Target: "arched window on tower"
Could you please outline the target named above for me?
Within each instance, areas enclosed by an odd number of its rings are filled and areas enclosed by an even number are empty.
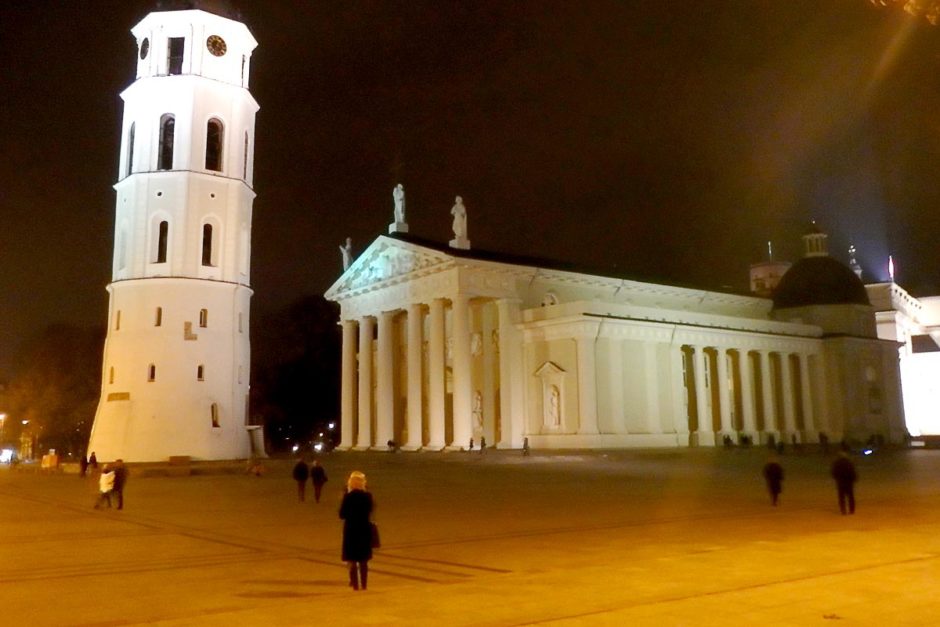
[[[217,403],[212,403],[210,410],[211,423],[213,428],[220,428],[219,408]]]
[[[158,156],[158,170],[169,170],[173,168],[174,137],[175,133],[175,117],[171,114],[165,114],[161,117]]]
[[[135,124],[133,121],[129,128],[127,142],[126,169],[126,175],[130,175],[133,171],[134,148],[135,140]]]
[[[160,222],[158,227],[155,263],[165,263],[167,259],[168,231],[168,222],[164,220]]]
[[[157,306],[155,314],[155,326],[162,326],[162,307]]]
[[[197,366],[197,380],[200,381],[204,381],[204,365],[201,364]]]
[[[154,364],[150,364],[148,368],[148,382],[152,382],[155,381],[156,372],[156,368]]]
[[[185,37],[168,37],[167,62],[167,73],[170,75],[178,75],[182,73],[182,68],[184,56],[185,42]]]
[[[218,171],[222,170],[223,125],[220,120],[213,117],[207,124],[205,166],[207,170]]]
[[[212,257],[213,249],[213,229],[211,224],[207,223],[203,225],[202,242],[202,266],[214,266]]]
[[[208,327],[207,326],[208,313],[207,309],[201,309],[199,313],[199,327],[204,328]]]

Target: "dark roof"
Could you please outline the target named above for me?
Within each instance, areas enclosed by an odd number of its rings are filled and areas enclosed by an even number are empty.
[[[772,296],[775,309],[819,305],[849,304],[870,305],[866,289],[857,275],[845,265],[829,256],[805,257],[791,267],[783,276]]]
[[[452,248],[447,244],[401,232],[388,234],[389,237],[439,251],[452,256],[530,267],[584,274],[613,279],[620,279],[697,290],[705,290],[719,293],[755,297],[752,293],[732,289],[724,286],[718,287],[707,287],[685,284],[660,278],[627,273],[617,267],[609,268],[592,267],[563,261],[484,250],[476,248],[469,250]]]

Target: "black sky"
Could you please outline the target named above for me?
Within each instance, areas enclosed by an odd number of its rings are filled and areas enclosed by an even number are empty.
[[[841,259],[850,241],[858,247],[867,279],[886,278],[887,254],[895,255],[899,282],[915,294],[940,293],[940,181],[940,29],[867,0],[609,1],[340,1],[234,0],[259,44],[252,59],[251,91],[260,104],[256,135],[252,273],[254,322],[305,293],[322,293],[340,274],[339,244],[349,235],[358,253],[392,220],[391,188],[400,180],[407,190],[409,223],[413,234],[443,242],[451,237],[449,210],[457,193],[466,199],[473,248],[564,260],[629,276],[706,287],[746,288],[748,264],[763,259],[770,239],[779,258],[799,257],[799,236],[813,218],[830,233],[831,252]],[[151,0],[6,0],[0,3],[0,328],[0,376],[8,374],[18,342],[54,320],[97,326],[106,320],[121,112],[119,92],[133,80],[136,46],[128,30],[157,5]]]

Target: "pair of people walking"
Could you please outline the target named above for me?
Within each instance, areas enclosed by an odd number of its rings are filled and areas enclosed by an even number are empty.
[[[94,506],[95,509],[99,509],[106,503],[108,508],[112,508],[112,495],[116,500],[116,509],[122,510],[124,502],[123,497],[123,492],[127,478],[127,469],[122,459],[118,459],[111,463],[104,466],[99,477],[99,493]]]
[[[830,473],[836,484],[839,507],[842,514],[854,514],[855,510],[854,485],[857,480],[857,474],[854,465],[845,452],[841,452],[831,466]],[[783,469],[776,457],[772,457],[763,468],[763,474],[771,497],[772,505],[776,506],[781,492],[784,475]]]
[[[325,470],[316,459],[311,466],[307,465],[305,460],[302,457],[293,468],[292,475],[297,484],[298,492],[298,497],[301,502],[305,501],[305,497],[306,485],[309,478],[313,482],[315,502],[319,504],[323,486],[328,480]]]

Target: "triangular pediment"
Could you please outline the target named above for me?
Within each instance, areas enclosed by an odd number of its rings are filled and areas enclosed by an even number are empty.
[[[336,300],[345,295],[389,283],[394,283],[441,269],[453,261],[453,256],[419,245],[380,235],[350,266],[328,290],[325,295],[327,299]]]
[[[549,361],[545,361],[535,372],[535,376],[542,377],[564,373],[565,371],[553,362]]]

